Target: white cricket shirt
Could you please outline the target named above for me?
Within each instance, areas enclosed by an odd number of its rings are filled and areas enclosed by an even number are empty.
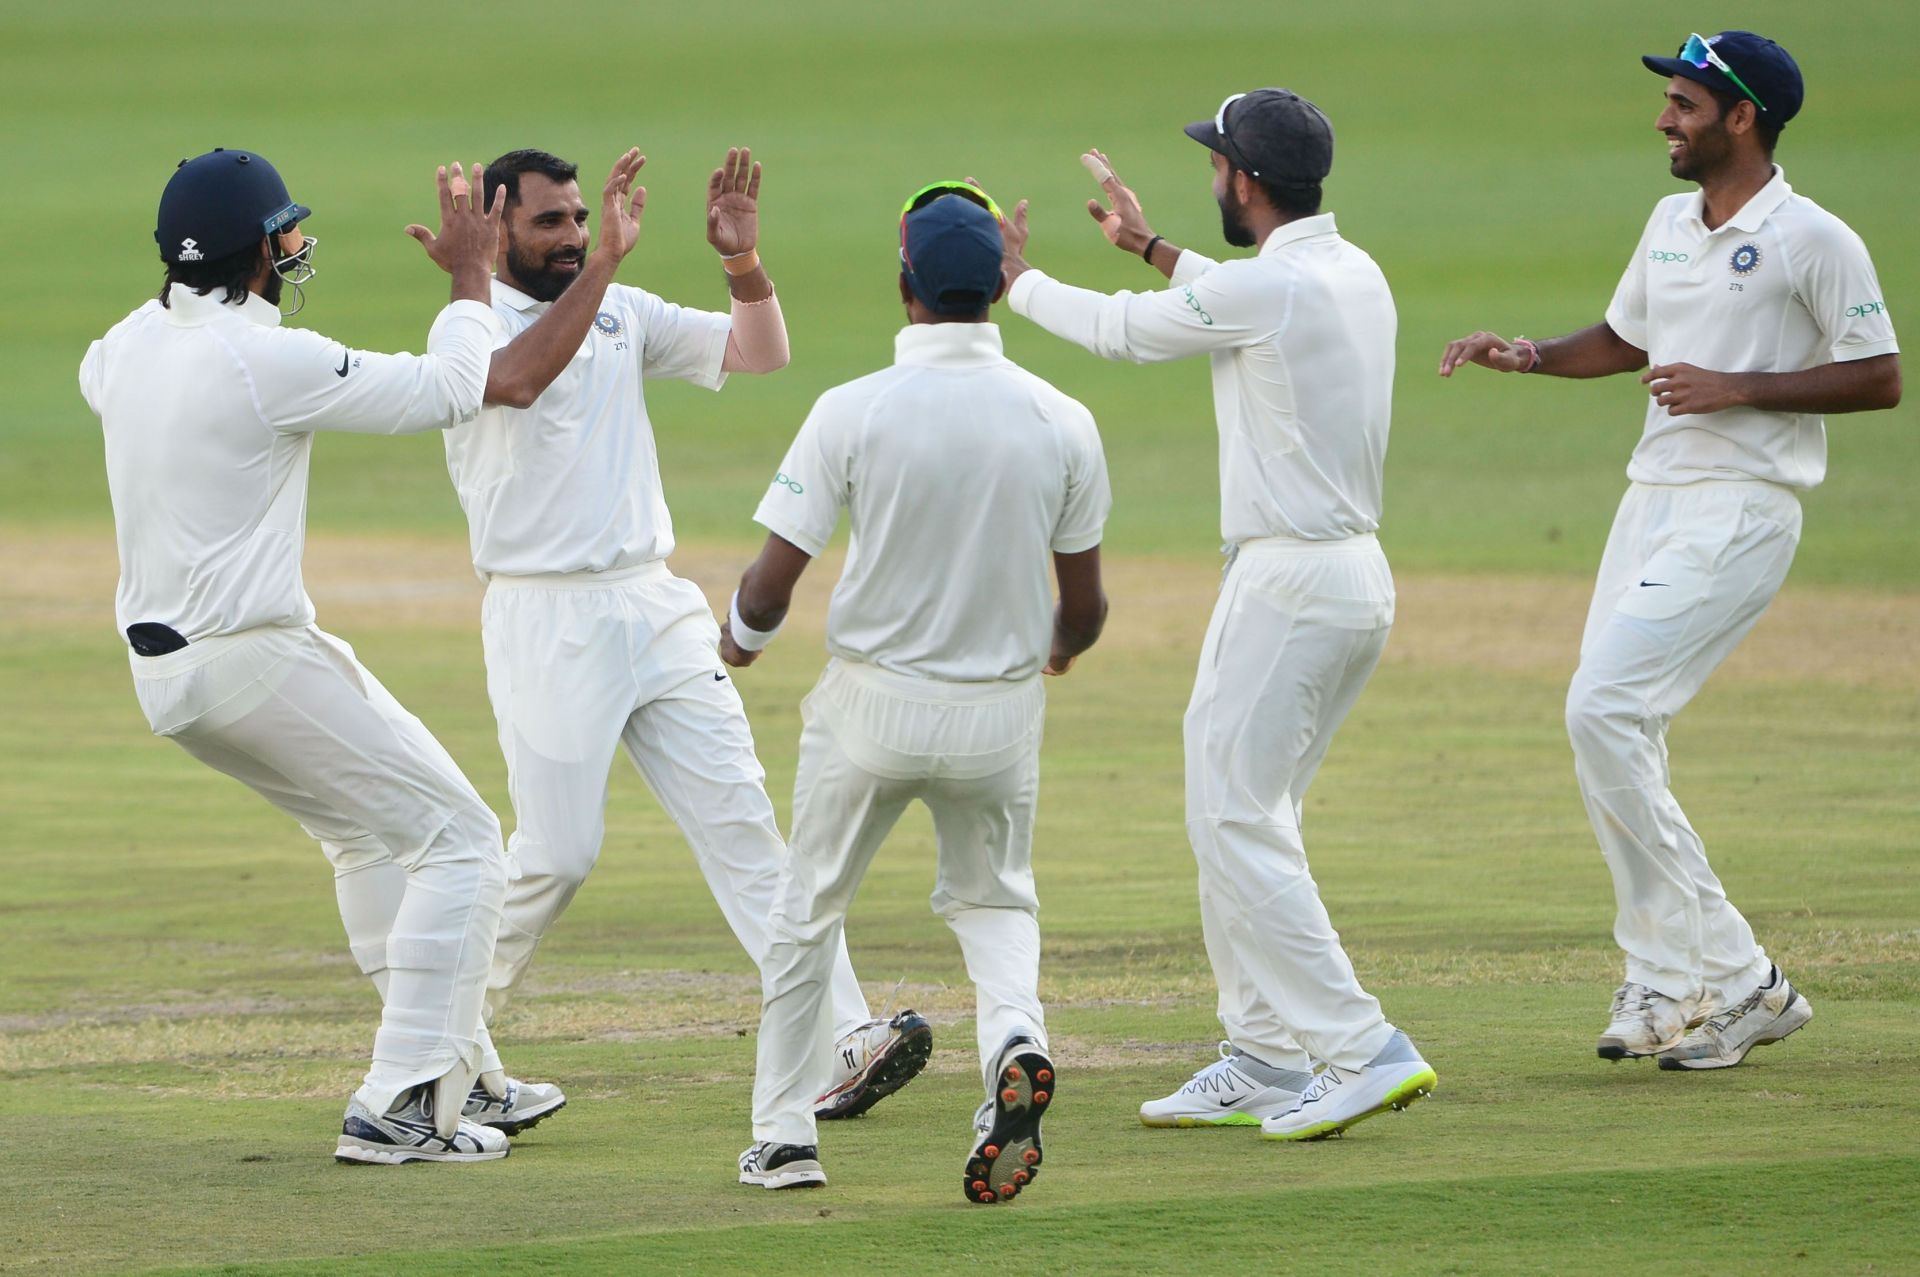
[[[1182,252],[1166,291],[1107,295],[1065,285],[1034,269],[1021,275],[1009,292],[1010,307],[1054,333],[1107,358],[1154,363],[1202,353],[1210,354],[1215,411],[1220,442],[1221,534],[1228,544],[1271,535],[1323,541],[1372,532],[1379,526],[1395,357],[1396,309],[1383,273],[1368,255],[1339,236],[1332,214],[1321,214],[1276,227],[1254,258],[1217,262],[1191,251]]]
[[[80,392],[101,420],[121,569],[115,612],[120,628],[145,621],[169,626],[190,642],[265,625],[305,626],[315,615],[300,576],[312,431],[327,430],[394,434],[450,427],[480,410],[498,323],[486,305],[458,300],[440,312],[425,356],[355,351],[309,330],[282,327],[279,310],[252,293],[237,305],[175,285],[167,307],[150,300],[91,345],[79,371]]]
[[[1794,372],[1825,364],[1896,353],[1899,348],[1866,246],[1842,221],[1791,189],[1777,165],[1772,179],[1717,231],[1705,228],[1701,192],[1675,194],[1658,202],[1604,317],[1617,336],[1647,352],[1651,365],[1686,363],[1719,372]],[[1649,396],[1644,432],[1626,471],[1632,481],[1679,485],[1707,479],[1756,479],[1809,489],[1825,477],[1826,443],[1823,416],[1742,408],[1675,417]]]
[[[991,323],[912,324],[897,335],[893,366],[829,390],[815,403],[754,516],[756,521],[813,557],[824,551],[846,506],[852,531],[846,563],[829,605],[827,646],[834,656],[917,677],[955,682],[1029,679],[1041,670],[1052,646],[1053,600],[1050,552],[1077,553],[1098,546],[1111,501],[1104,457],[1093,417],[1083,406],[1004,357],[999,329]]]
[[[715,390],[726,380],[722,368],[731,321],[728,315],[683,308],[635,287],[610,285],[598,315],[569,364],[527,409],[488,405],[474,421],[446,434],[447,467],[469,522],[471,556],[481,576],[615,570],[666,558],[675,546],[642,385],[644,378],[679,378]],[[551,307],[495,279],[492,306],[504,329],[496,344],[503,347],[543,316]]]

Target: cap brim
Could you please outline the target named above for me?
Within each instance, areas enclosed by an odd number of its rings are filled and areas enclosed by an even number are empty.
[[[1221,154],[1227,154],[1221,135],[1211,119],[1190,124],[1182,130],[1188,137]]]
[[[1662,57],[1643,55],[1642,62],[1649,70],[1661,75],[1682,77],[1712,89],[1725,92],[1738,92],[1722,73],[1711,67],[1702,68],[1677,57]]]

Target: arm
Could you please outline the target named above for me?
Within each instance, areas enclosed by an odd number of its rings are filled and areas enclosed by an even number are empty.
[[[741,669],[753,663],[781,625],[789,609],[794,587],[812,559],[808,553],[776,534],[770,533],[757,560],[743,574],[726,622],[722,624],[720,653],[727,665]]]
[[[616,161],[604,186],[599,240],[582,265],[580,274],[540,319],[495,354],[487,385],[486,403],[527,408],[563,372],[584,341],[620,263],[637,242],[647,189],[632,184],[645,159],[634,147]]]
[[[1886,409],[1898,406],[1903,389],[1898,353],[1889,353],[1852,361],[1828,363],[1794,373],[1720,373],[1683,363],[1650,367],[1641,379],[1651,394],[1672,416],[1704,414],[1742,406],[1765,411],[1830,414]]]
[[[1004,271],[1012,283],[1007,294],[1009,307],[1055,334],[1108,359],[1136,362],[1158,362],[1248,345],[1274,332],[1274,323],[1263,310],[1264,294],[1234,288],[1226,270],[1210,270],[1193,276],[1188,283],[1161,291],[1141,295],[1123,291],[1112,296],[1059,283],[1029,265],[1022,256],[1028,237],[1027,202],[1023,199],[1003,227]],[[1176,262],[1198,257],[1193,254],[1181,254]]]
[[[1449,343],[1439,365],[1439,376],[1446,377],[1469,362],[1501,372],[1532,372],[1558,377],[1586,379],[1639,370],[1647,365],[1646,351],[1622,338],[1607,322],[1601,322],[1567,335],[1534,343],[1523,338],[1510,342],[1491,331],[1481,331]]]
[[[725,162],[709,176],[706,237],[721,257],[731,293],[730,328],[722,365],[722,372],[768,373],[786,366],[790,358],[787,332],[774,288],[757,252],[757,201],[763,166],[751,160],[750,148],[729,149]]]
[[[492,208],[483,213],[478,207],[482,170],[475,164],[471,184],[455,164],[450,180],[446,166],[437,171],[442,226],[438,236],[415,224],[407,229],[452,277],[452,300],[435,320],[425,356],[354,351],[303,329],[276,330],[249,366],[257,412],[270,428],[289,432],[327,430],[394,434],[446,428],[471,419],[479,410],[499,322],[486,302],[489,265],[498,239],[505,194],[497,194]]]
[[[1096,642],[1103,629],[1108,607],[1101,580],[1099,546],[1081,552],[1053,554],[1059,593],[1049,660],[1043,672],[1055,676],[1067,674],[1077,657]]]

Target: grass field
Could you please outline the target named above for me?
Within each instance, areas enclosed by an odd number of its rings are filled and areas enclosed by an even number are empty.
[[[0,322],[0,1269],[361,1272],[1052,1271],[1555,1272],[1648,1267],[1808,1273],[1920,1271],[1920,928],[1912,855],[1920,816],[1920,410],[1832,421],[1832,478],[1807,499],[1806,539],[1788,591],[1672,734],[1676,785],[1734,898],[1819,1013],[1810,1029],[1729,1074],[1688,1077],[1592,1058],[1616,965],[1609,885],[1575,794],[1560,714],[1591,577],[1642,409],[1637,386],[1432,377],[1441,344],[1477,326],[1548,334],[1596,319],[1653,200],[1673,189],[1654,130],[1658,85],[1635,56],[1729,24],[1774,33],[1798,54],[1812,87],[1780,156],[1795,185],[1847,219],[1873,247],[1896,324],[1920,282],[1905,226],[1920,97],[1905,65],[1920,17],[1888,0],[1819,13],[1780,3],[1488,10],[1453,3],[904,5],[428,9],[352,0],[278,18],[238,4],[0,7],[0,113],[20,162],[0,210],[0,265],[15,297]],[[700,181],[727,143],[750,141],[768,164],[763,245],[793,332],[794,367],[712,397],[671,385],[650,393],[682,546],[674,566],[721,598],[752,548],[751,502],[814,395],[888,358],[895,209],[925,179],[975,172],[1001,200],[1035,200],[1033,261],[1066,279],[1113,289],[1153,284],[1086,223],[1079,149],[1102,145],[1173,240],[1219,252],[1202,154],[1177,132],[1231,90],[1279,81],[1326,105],[1342,143],[1328,205],[1385,267],[1401,304],[1400,374],[1384,538],[1402,587],[1394,641],[1307,803],[1314,869],[1363,978],[1440,1069],[1433,1100],[1325,1146],[1275,1147],[1239,1132],[1146,1132],[1131,1113],[1209,1058],[1217,1031],[1181,817],[1179,720],[1217,575],[1215,458],[1204,368],[1105,366],[1009,317],[1009,352],[1096,411],[1116,484],[1109,637],[1051,696],[1038,849],[1050,1017],[1063,1073],[1043,1177],[1009,1209],[970,1209],[955,1190],[975,1095],[970,992],[948,931],[929,911],[931,826],[917,813],[882,852],[849,927],[856,962],[877,1004],[893,989],[934,1019],[939,1046],[930,1075],[865,1119],[826,1131],[827,1190],[771,1195],[731,1183],[746,1136],[757,985],[674,833],[624,761],[617,765],[605,854],[499,1034],[516,1072],[563,1083],[574,1103],[490,1167],[350,1170],[326,1156],[374,1026],[375,999],[344,951],[324,860],[282,816],[145,732],[112,630],[113,546],[95,426],[73,388],[83,346],[156,285],[151,207],[172,160],[218,144],[260,146],[314,209],[323,272],[302,322],[369,348],[417,347],[445,286],[398,229],[423,213],[433,164],[543,144],[598,172],[630,141],[650,154],[644,241],[622,277],[692,303],[724,296],[698,231]],[[316,450],[308,579],[322,614],[507,811],[477,644],[477,597],[437,440],[323,439]],[[783,818],[829,572],[816,573],[788,637],[741,682]]]

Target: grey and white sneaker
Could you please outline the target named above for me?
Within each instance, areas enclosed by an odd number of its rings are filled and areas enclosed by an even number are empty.
[[[1041,1120],[1053,1099],[1057,1081],[1051,1059],[1034,1039],[1024,1035],[1011,1038],[1001,1049],[988,1096],[976,1112],[973,1123],[975,1140],[963,1172],[963,1191],[969,1201],[989,1204],[1014,1198],[1038,1173],[1042,1159]]]
[[[1658,1054],[1658,1066],[1664,1070],[1698,1070],[1724,1068],[1737,1066],[1754,1047],[1777,1043],[1809,1023],[1813,1017],[1812,1005],[1788,983],[1775,965],[1767,982],[1738,1004],[1709,1018],[1676,1046]]]
[[[1597,1040],[1598,1057],[1616,1061],[1659,1054],[1678,1045],[1687,1031],[1705,1021],[1704,1009],[1698,999],[1676,1000],[1645,985],[1629,981],[1615,991],[1608,1027]]]
[[[565,1107],[567,1098],[556,1085],[512,1079],[500,1071],[491,1071],[479,1077],[468,1095],[462,1114],[464,1120],[495,1129],[509,1135],[516,1135]]]
[[[828,1181],[820,1162],[816,1145],[798,1145],[761,1141],[753,1144],[741,1154],[738,1160],[740,1183],[774,1189],[823,1186]]]
[[[1437,1075],[1402,1031],[1396,1030],[1381,1051],[1358,1071],[1329,1064],[1320,1069],[1294,1109],[1262,1121],[1263,1138],[1284,1141],[1312,1141],[1342,1135],[1353,1126],[1383,1112],[1398,1111],[1431,1094],[1437,1084]]]
[[[510,1155],[506,1133],[462,1119],[454,1135],[445,1138],[438,1133],[432,1107],[433,1083],[411,1088],[385,1115],[376,1115],[356,1098],[349,1103],[335,1150],[335,1159],[343,1163],[398,1164],[413,1161],[474,1162],[499,1159]]]
[[[932,1031],[926,1018],[909,1008],[887,1018],[870,1020],[843,1035],[834,1045],[835,1071],[828,1090],[816,1101],[815,1117],[818,1121],[857,1117],[901,1088],[924,1069],[933,1051]]]
[[[1138,1113],[1143,1126],[1162,1128],[1259,1126],[1264,1118],[1291,1111],[1312,1080],[1313,1074],[1275,1067],[1235,1049],[1229,1041],[1219,1042],[1219,1059],[1201,1069],[1174,1093],[1142,1104]]]

